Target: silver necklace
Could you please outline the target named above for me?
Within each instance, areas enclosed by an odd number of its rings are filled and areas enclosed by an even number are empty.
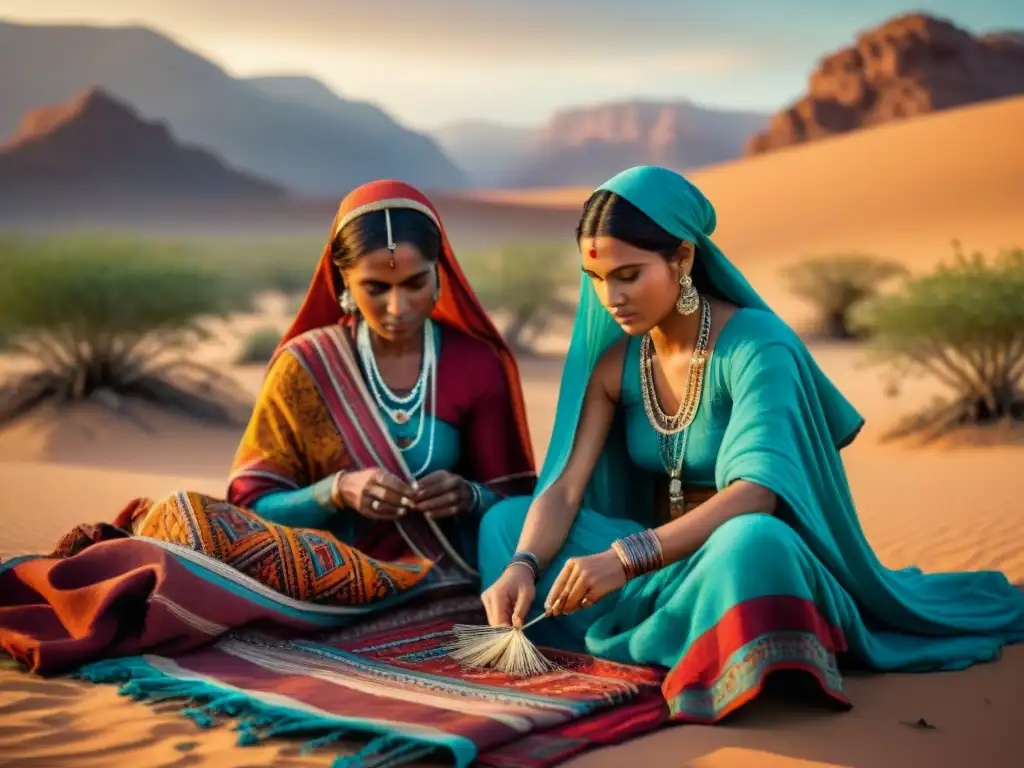
[[[417,478],[429,467],[434,450],[436,426],[435,422],[437,387],[437,356],[432,320],[425,320],[421,370],[420,375],[411,393],[401,398],[397,397],[384,380],[377,365],[371,342],[369,329],[364,320],[357,328],[357,350],[367,374],[367,382],[372,395],[380,410],[393,422],[400,425],[407,424],[414,414],[420,411],[420,418],[415,437],[407,444],[398,448],[403,453],[418,445],[423,436],[427,421],[430,421],[427,454],[422,466],[411,474]],[[408,407],[395,409],[389,406],[383,395],[385,391],[397,402]],[[424,408],[429,389],[430,415]]]
[[[423,386],[431,361],[428,346],[432,347],[433,338],[427,323],[424,329],[423,352],[419,375],[412,389],[406,395],[398,396],[385,381],[378,367],[373,350],[369,328],[363,320],[357,328],[357,348],[367,374],[368,383],[378,403],[394,423],[401,425],[407,423],[423,404]],[[395,404],[400,407],[395,408],[390,404]]]
[[[640,351],[641,387],[645,411],[649,422],[658,434],[661,460],[669,476],[669,487],[668,492],[671,515],[674,519],[685,511],[685,500],[682,486],[681,475],[689,433],[689,427],[695,417],[700,403],[711,325],[711,310],[706,300],[702,300],[699,332],[689,366],[686,384],[675,414],[669,415],[664,412],[658,400],[653,369],[653,343],[649,333],[642,338]]]

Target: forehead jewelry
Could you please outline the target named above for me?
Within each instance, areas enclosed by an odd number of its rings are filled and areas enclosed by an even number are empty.
[[[385,208],[384,210],[386,223],[387,237],[387,246],[386,246],[390,253],[390,258],[389,265],[393,270],[395,267],[395,253],[397,246],[393,238],[392,225],[389,210]]]

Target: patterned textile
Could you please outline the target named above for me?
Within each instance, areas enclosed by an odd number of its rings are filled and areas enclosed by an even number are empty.
[[[267,373],[260,396],[236,454],[229,481],[228,499],[244,507],[264,493],[308,485],[339,470],[352,468],[353,464],[342,435],[335,424],[315,382],[302,361],[302,350],[309,348],[314,355],[317,347],[299,342],[274,360]]]
[[[136,537],[95,542],[71,558],[22,558],[0,565],[0,647],[42,675],[69,671],[93,682],[124,682],[122,692],[137,699],[192,701],[182,712],[203,726],[213,726],[219,714],[239,719],[240,745],[300,732],[322,748],[347,751],[338,741],[369,740],[356,756],[339,756],[336,765],[399,766],[437,755],[463,767],[474,760],[498,768],[546,768],[594,746],[636,736],[666,723],[669,711],[659,689],[663,672],[552,652],[564,670],[531,679],[514,679],[488,672],[463,672],[444,654],[452,623],[483,620],[478,596],[453,596],[427,578],[419,598],[411,590],[380,602],[387,612],[364,606],[318,604],[291,599],[234,569],[182,545]]]
[[[271,364],[258,401],[238,449],[229,480],[228,501],[246,508],[266,494],[304,488],[343,469],[383,466],[399,476],[410,475],[403,457],[380,423],[377,408],[362,382],[348,329],[344,325],[312,330],[292,340]],[[465,447],[457,474],[483,484],[500,497],[532,488],[534,473],[520,447],[508,393],[498,362],[488,347],[455,329],[441,324],[442,339],[435,416],[458,428]],[[420,553],[447,566],[452,559],[444,533],[416,518],[403,521],[401,527]],[[351,542],[360,549],[382,546],[381,538],[392,540],[386,550],[366,550],[371,554],[388,559],[407,549],[408,539],[396,535],[395,525],[383,524],[370,527],[368,539]],[[465,377],[466,370],[474,370],[475,376]]]
[[[261,495],[278,489],[303,487],[342,469],[382,468],[411,484],[414,480],[400,452],[387,433],[360,373],[351,343],[340,326],[312,330],[291,341],[271,366],[270,375],[241,443],[229,482],[228,501],[244,507]],[[415,513],[398,522],[382,522],[371,527],[368,536],[352,544],[372,556],[391,560],[411,553],[436,563],[440,577],[467,582],[470,574],[436,524]]]
[[[426,579],[432,568],[432,562],[409,555],[396,561],[380,561],[368,556],[324,531],[286,527],[266,522],[252,512],[201,494],[180,492],[158,503],[141,504],[134,510],[132,524],[135,535],[180,545],[206,555],[255,579],[265,586],[296,600],[343,605],[366,605],[411,590]]]
[[[851,704],[844,691],[836,654],[848,650],[842,629],[827,622],[812,602],[786,595],[773,595],[744,601],[731,609],[710,629],[694,641],[677,665],[671,669],[662,687],[674,721],[714,724],[761,693],[769,674],[785,670],[803,671],[813,676],[823,691],[839,706],[849,708]]]
[[[139,659],[102,661],[81,670],[84,677],[98,681],[126,683],[125,692],[138,699],[161,696],[171,687],[196,702],[185,713],[204,726],[214,726],[219,714],[239,718],[242,743],[255,743],[271,736],[303,731],[318,748],[365,734],[376,735],[355,754],[337,761],[367,766],[400,765],[438,757],[462,766],[472,761],[496,767],[538,768],[553,765],[593,746],[611,742],[665,723],[667,710],[658,690],[661,675],[654,670],[599,661],[589,657],[549,652],[565,670],[527,679],[513,679],[493,672],[464,672],[445,655],[445,644],[452,640],[450,618],[380,631],[354,640],[325,634],[313,639],[294,640],[253,632],[234,633],[212,645],[172,659],[152,655]]]

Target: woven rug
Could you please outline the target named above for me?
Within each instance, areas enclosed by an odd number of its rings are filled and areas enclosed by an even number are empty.
[[[0,646],[41,675],[66,673],[98,683],[120,683],[122,693],[142,701],[183,700],[183,714],[205,728],[233,722],[242,746],[275,737],[302,737],[307,747],[336,754],[335,767],[389,768],[426,761],[465,766],[473,762],[498,768],[547,768],[591,748],[638,736],[667,722],[668,709],[660,690],[664,670],[616,664],[584,656],[547,651],[560,670],[523,680],[491,672],[462,670],[446,653],[453,623],[482,623],[479,597],[437,592],[371,615],[349,608],[304,603],[277,594],[255,580],[208,557],[171,544],[133,538],[96,544],[70,559],[24,558],[0,564]]]
[[[261,632],[235,632],[212,645],[174,658],[154,655],[101,661],[84,667],[78,675],[96,682],[121,682],[123,693],[140,700],[190,699],[193,703],[182,712],[204,727],[215,727],[224,717],[234,721],[243,746],[277,736],[302,734],[309,740],[305,748],[320,750],[369,735],[369,740],[354,754],[337,756],[335,766],[393,766],[434,759],[464,767],[472,762],[503,768],[542,768],[555,765],[589,748],[639,735],[665,722],[668,711],[659,689],[661,675],[652,670],[600,661],[589,657],[547,652],[564,670],[519,680],[491,672],[463,671],[447,657],[444,647],[451,639],[451,619],[380,631],[357,639],[288,639]]]

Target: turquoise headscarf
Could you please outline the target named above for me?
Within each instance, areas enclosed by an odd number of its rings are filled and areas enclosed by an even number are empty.
[[[750,284],[711,239],[718,223],[714,206],[695,185],[675,171],[655,166],[637,166],[621,172],[597,188],[615,193],[635,206],[671,235],[695,244],[701,269],[717,295],[739,307],[772,311]],[[601,304],[591,280],[583,279],[581,284],[579,301],[572,338],[564,367],[554,427],[545,461],[539,477],[537,495],[548,487],[562,474],[570,455],[587,385],[596,364],[606,350],[626,334]],[[840,448],[851,442],[863,424],[863,418],[811,360],[811,373],[833,442]],[[608,463],[627,459],[616,446],[623,441],[609,439],[609,448],[596,467],[587,502],[628,497],[630,490],[613,487],[607,473]]]

